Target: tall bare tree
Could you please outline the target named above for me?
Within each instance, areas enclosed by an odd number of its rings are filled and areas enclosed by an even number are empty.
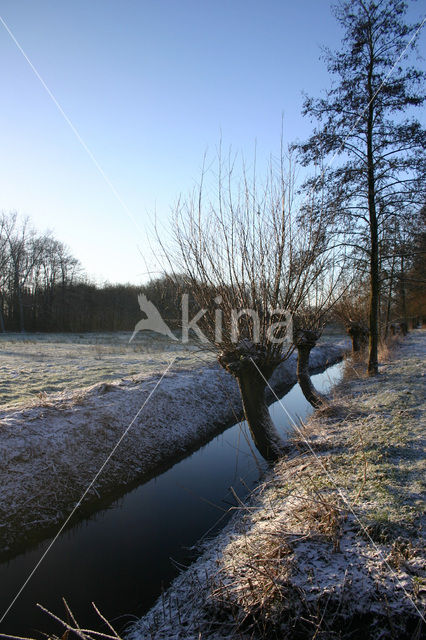
[[[5,328],[4,314],[6,286],[7,286],[7,269],[9,260],[8,247],[6,232],[8,225],[8,217],[4,212],[0,212],[0,330],[4,333],[6,329]]]
[[[296,193],[292,163],[286,171],[284,157],[270,166],[262,180],[254,171],[250,176],[246,166],[239,167],[233,160],[225,164],[220,157],[214,181],[211,173],[204,172],[198,188],[187,198],[181,200],[175,208],[172,243],[168,245],[158,233],[168,264],[168,270],[183,274],[185,287],[201,311],[196,315],[198,336],[205,346],[215,350],[222,367],[236,378],[241,393],[245,415],[256,447],[266,460],[275,460],[285,448],[271,419],[265,400],[265,388],[268,380],[277,366],[288,358],[294,349],[292,331],[288,320],[305,304],[314,304],[316,286],[325,279],[330,263],[330,253],[320,225],[299,225],[295,203]]]
[[[48,235],[42,236],[38,236],[34,230],[30,227],[28,219],[22,221],[17,221],[16,213],[9,216],[5,229],[5,234],[8,250],[9,258],[10,278],[12,286],[12,297],[13,313],[15,321],[21,332],[25,332],[24,307],[24,290],[27,285],[30,285],[34,272],[38,267],[42,255],[49,239]]]
[[[322,180],[308,181],[307,189],[328,187],[329,193],[329,209],[334,213],[340,211],[340,229],[350,230],[352,236],[349,242],[366,255],[370,277],[369,331],[370,337],[368,371],[372,375],[378,373],[380,268],[379,244],[380,230],[392,216],[399,216],[410,206],[423,204],[425,195],[425,132],[417,121],[411,117],[410,108],[421,106],[425,100],[420,85],[425,76],[420,70],[402,64],[409,46],[414,47],[421,24],[408,24],[404,21],[407,4],[399,0],[343,0],[334,8],[337,19],[344,30],[342,49],[334,53],[326,50],[324,55],[329,71],[335,82],[322,99],[306,99],[303,112],[318,121],[319,125],[306,143],[299,145],[304,163],[323,161],[327,156],[341,155],[342,161],[337,169],[331,168],[323,173]]]

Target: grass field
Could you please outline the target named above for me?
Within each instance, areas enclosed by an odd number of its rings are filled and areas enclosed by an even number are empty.
[[[178,357],[173,366],[174,370],[181,368],[190,368],[211,361],[214,357],[213,353],[201,350],[193,343],[182,345],[158,334],[146,331],[138,333],[130,344],[131,332],[90,333],[38,333],[28,334],[12,333],[0,334],[0,405],[14,405],[38,399],[46,394],[75,390],[101,382],[163,371],[177,351]],[[336,342],[345,337],[339,327],[327,327],[321,342]]]
[[[173,368],[190,368],[212,358],[211,354],[199,351],[194,345],[183,345],[149,332],[139,333],[133,342],[129,344],[131,332],[111,333],[61,334],[0,334],[0,404],[15,404],[35,399],[43,395],[86,387],[98,382],[114,379],[127,378],[140,374],[152,373],[164,369],[170,361],[171,354],[180,352]]]

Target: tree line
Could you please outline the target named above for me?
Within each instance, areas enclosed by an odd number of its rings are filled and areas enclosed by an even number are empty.
[[[138,293],[144,293],[160,312],[164,320],[174,329],[178,329],[181,321],[181,306],[180,297],[183,292],[191,293],[190,310],[191,317],[199,311],[194,298],[194,285],[184,273],[186,265],[181,265],[182,273],[177,275],[171,268],[168,273],[140,285],[122,284],[96,284],[87,277],[81,264],[72,254],[69,248],[50,233],[41,234],[34,230],[28,219],[21,220],[17,214],[2,212],[0,216],[0,332],[74,332],[131,331],[141,316],[137,300]],[[381,337],[386,338],[390,333],[392,323],[418,323],[426,313],[426,300],[424,294],[424,258],[426,251],[426,206],[422,208],[406,220],[406,226],[397,225],[397,232],[386,236],[383,232],[380,243],[380,263],[379,328]],[[350,330],[351,322],[366,327],[368,323],[368,279],[362,260],[345,263],[345,292],[328,312],[328,319],[342,323]],[[203,289],[204,303],[210,308],[218,289],[198,278],[197,289]],[[222,283],[222,292],[226,287],[228,299],[231,290]]]
[[[65,244],[55,238],[50,232],[40,233],[33,228],[28,218],[21,219],[16,212],[2,212],[0,216],[0,332],[42,332],[131,331],[141,315],[137,299],[138,293],[142,292],[155,304],[167,321],[176,326],[180,313],[177,288],[169,277],[158,278],[140,286],[128,284],[96,284],[87,277],[82,266]]]

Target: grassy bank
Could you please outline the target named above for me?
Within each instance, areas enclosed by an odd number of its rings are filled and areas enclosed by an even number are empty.
[[[279,462],[264,484],[258,488],[248,505],[241,505],[233,521],[218,538],[207,544],[203,556],[186,573],[181,575],[147,615],[129,631],[129,639],[297,638],[420,638],[426,591],[422,547],[424,455],[424,364],[426,352],[426,332],[415,332],[395,346],[385,359],[378,378],[365,378],[361,365],[348,365],[348,376],[335,392],[332,406],[317,412],[311,421],[294,435],[294,455]]]
[[[243,413],[237,382],[216,363],[181,368],[174,355],[169,361],[170,369],[163,379],[159,374],[144,373],[132,378],[97,384],[79,391],[43,397],[22,407],[7,407],[0,410],[0,480],[2,487],[0,495],[0,559],[5,560],[20,552],[29,544],[53,535],[80,501],[77,517],[92,513],[142,481],[147,480],[198,448],[238,420]],[[317,370],[341,359],[346,347],[327,343],[314,349],[312,353],[312,369]],[[296,355],[292,354],[291,358],[278,367],[271,378],[271,385],[278,392],[296,382]]]

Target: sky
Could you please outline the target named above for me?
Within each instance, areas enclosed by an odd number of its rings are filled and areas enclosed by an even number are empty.
[[[153,235],[154,218],[166,230],[176,198],[189,192],[199,178],[204,154],[214,155],[219,145],[248,156],[266,157],[279,151],[282,122],[285,143],[307,138],[313,125],[300,115],[304,92],[317,97],[331,82],[320,58],[320,45],[338,48],[342,34],[326,0],[91,0],[0,0],[0,14],[14,38],[0,22],[0,78],[3,96],[0,102],[0,211],[14,211],[29,217],[38,231],[51,230],[56,238],[66,243],[95,281],[143,283],[161,269]],[[415,7],[414,16],[419,15],[421,7]]]

